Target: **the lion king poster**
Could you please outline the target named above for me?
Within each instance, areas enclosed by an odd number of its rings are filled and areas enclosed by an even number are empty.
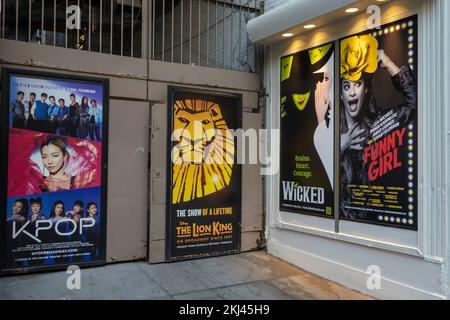
[[[233,131],[241,128],[241,97],[234,95],[219,95],[209,92],[202,92],[170,87],[169,92],[169,142],[168,158],[170,162],[168,168],[167,243],[166,254],[168,260],[191,258],[196,256],[215,255],[238,252],[240,245],[241,194],[241,169],[236,160],[237,154],[237,146]]]

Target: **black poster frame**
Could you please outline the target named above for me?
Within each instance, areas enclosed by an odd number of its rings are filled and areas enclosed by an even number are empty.
[[[101,192],[100,196],[101,202],[100,214],[102,218],[100,224],[100,247],[101,251],[100,258],[94,261],[72,263],[62,263],[46,266],[38,266],[26,268],[19,268],[9,269],[5,267],[6,243],[5,239],[6,235],[7,195],[7,179],[0,181],[0,276],[38,272],[64,270],[71,265],[75,265],[81,268],[86,267],[92,267],[106,265],[106,242],[107,236],[106,232],[107,220],[107,201],[108,179],[108,144],[109,122],[109,103],[110,97],[109,93],[110,85],[108,78],[103,78],[89,77],[70,74],[46,72],[47,71],[32,71],[23,69],[7,68],[2,68],[1,81],[1,90],[2,94],[1,98],[0,119],[1,126],[0,149],[1,150],[0,165],[1,172],[8,172],[9,127],[10,76],[18,76],[42,79],[59,80],[83,83],[93,83],[103,86],[103,111],[102,134]]]
[[[167,97],[167,104],[168,114],[167,123],[167,143],[166,178],[167,182],[166,187],[166,228],[165,251],[165,262],[171,262],[218,256],[237,254],[241,253],[241,244],[242,230],[241,226],[242,216],[242,164],[236,164],[237,168],[236,178],[239,183],[239,196],[236,200],[236,205],[239,209],[237,219],[238,222],[236,226],[238,237],[236,240],[236,248],[231,250],[217,251],[202,253],[179,255],[175,255],[171,252],[172,236],[172,179],[172,164],[171,157],[173,145],[171,139],[173,128],[173,112],[174,96],[176,93],[189,94],[202,97],[227,98],[236,99],[237,109],[236,107],[238,128],[242,128],[242,118],[243,112],[242,103],[243,99],[242,94],[237,94],[217,91],[205,90],[196,88],[175,86],[168,86]],[[237,151],[235,157],[235,163],[237,163]],[[237,141],[235,137],[235,146]]]
[[[336,135],[338,131],[336,127],[335,127],[333,133],[334,138],[333,143],[333,181],[331,184],[333,196],[332,213],[331,215],[326,215],[312,212],[308,212],[302,209],[291,209],[283,207],[281,199],[281,188],[282,184],[281,177],[281,170],[277,183],[277,187],[279,191],[278,208],[279,212],[286,212],[301,215],[321,218],[329,220],[335,220],[338,215],[338,209],[336,206],[335,199],[337,194],[336,187],[337,182],[335,169],[337,152],[336,151]],[[283,55],[280,57],[278,62],[280,67],[280,79],[281,80],[281,69],[283,59],[292,56],[306,52],[329,45],[331,45],[334,54],[333,69],[333,76],[336,76],[336,62],[338,61],[339,53],[337,52],[339,48],[336,41],[329,41],[318,45]],[[278,157],[280,165],[282,162],[282,157],[281,142],[283,139],[283,130],[281,130],[282,120],[280,117],[279,128],[280,126],[280,140],[279,138],[280,149]],[[334,92],[332,100],[335,110],[337,110],[337,106],[336,93],[339,88],[336,86],[336,82],[334,82]],[[339,115],[335,111],[334,116],[331,120],[334,127]],[[281,101],[282,81],[280,80],[278,90],[280,94],[279,100]],[[277,112],[281,111],[281,102],[280,104],[280,108]]]
[[[338,221],[343,221],[363,224],[400,230],[412,231],[417,232],[419,228],[420,219],[419,218],[420,211],[418,207],[419,197],[418,177],[420,169],[418,165],[418,160],[420,152],[420,142],[416,137],[414,145],[416,147],[413,154],[414,168],[414,177],[413,181],[415,193],[414,192],[413,210],[415,221],[412,226],[399,224],[393,222],[379,221],[364,219],[354,219],[343,216],[341,208],[342,198],[342,190],[343,186],[342,181],[342,169],[340,164],[339,166],[337,184],[339,191],[338,207],[336,209]],[[367,30],[347,35],[336,40],[337,52],[337,62],[341,61],[341,45],[343,40],[350,38],[354,36],[370,35],[374,32],[382,32],[387,29],[410,20],[414,21],[414,27],[417,32],[414,36],[413,45],[413,50],[420,56],[420,51],[418,47],[420,34],[419,16],[416,13],[381,25],[379,29],[375,29]],[[340,147],[341,139],[341,135],[340,128],[342,120],[340,116],[343,107],[340,98],[337,104],[338,112],[337,116],[340,125],[337,129],[338,144]],[[417,87],[416,95],[418,95],[420,83],[420,65],[418,57],[414,55],[417,78],[415,79]],[[416,122],[414,128],[417,137],[420,128],[419,113],[419,104],[420,100],[416,96],[417,100],[416,113],[415,117]],[[341,87],[339,86],[335,89],[339,96],[341,95]],[[338,79],[340,79],[340,73],[339,72]]]

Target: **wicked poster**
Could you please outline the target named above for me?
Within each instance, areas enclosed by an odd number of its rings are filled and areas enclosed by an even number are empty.
[[[281,140],[280,145],[280,210],[332,218],[334,217],[334,123],[334,44],[330,43],[319,47],[300,52],[281,58],[280,117]]]
[[[173,260],[204,256],[208,256],[240,252],[241,193],[241,166],[237,162],[237,140],[234,135],[234,130],[241,128],[241,96],[216,94],[209,92],[200,92],[187,89],[170,87],[168,95],[169,106],[168,159],[167,237],[166,254],[167,260]]]
[[[70,265],[82,266],[103,264],[105,260],[106,180],[108,81],[103,79],[95,79],[7,69],[3,69],[2,87],[6,90],[2,102],[2,165],[1,194],[5,195],[0,204],[1,269],[2,273],[26,272],[35,270],[64,268]]]
[[[417,15],[409,18],[385,25],[377,30],[372,30],[340,40],[340,142],[341,170],[340,174],[341,186],[340,219],[370,223],[402,228],[417,230],[417,152],[418,148],[417,113],[418,104],[417,91],[417,79],[418,65],[417,46],[418,40]]]

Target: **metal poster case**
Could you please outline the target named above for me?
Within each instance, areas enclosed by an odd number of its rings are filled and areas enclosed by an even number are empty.
[[[334,218],[334,108],[335,51],[333,42],[318,47],[306,50],[281,58],[280,111],[280,128],[281,132],[280,151],[280,210],[324,217]]]
[[[204,256],[212,256],[239,252],[241,233],[241,166],[237,161],[237,140],[232,131],[242,128],[242,99],[240,95],[219,94],[212,92],[205,92],[182,88],[169,87],[168,94],[169,117],[168,124],[168,164],[167,207],[166,256],[168,261]]]
[[[418,39],[417,16],[408,18],[385,25],[378,30],[371,30],[340,40],[340,131],[341,165],[340,180],[341,184],[340,219],[376,224],[407,229],[417,230],[418,132],[417,110],[418,106],[417,82],[418,68]]]
[[[1,166],[2,170],[0,212],[1,270],[3,274],[65,268],[70,265],[86,266],[105,264],[106,233],[107,157],[109,80],[22,70],[3,69],[2,77],[1,136]]]

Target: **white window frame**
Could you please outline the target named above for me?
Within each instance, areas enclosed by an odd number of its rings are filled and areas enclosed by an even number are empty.
[[[445,164],[449,165],[448,146],[445,151],[436,147],[445,145],[445,136],[448,144],[450,131],[445,131],[445,125],[449,129],[448,118],[445,124],[445,103],[450,102],[449,87],[445,90],[444,85],[449,84],[448,59],[445,64],[444,56],[438,48],[447,44],[444,40],[449,24],[440,10],[444,9],[449,12],[450,5],[444,0],[427,0],[417,7],[417,3],[398,0],[407,8],[400,13],[382,18],[382,25],[417,14],[419,39],[418,120],[419,141],[418,186],[418,232],[340,220],[340,228],[347,231],[343,233],[335,233],[334,220],[279,211],[279,174],[266,178],[267,237],[270,242],[270,229],[289,230],[394,252],[422,258],[427,261],[440,264],[450,253],[447,246],[450,227],[448,216],[448,196],[444,191],[450,180],[445,174],[448,169]],[[363,27],[348,29],[346,33],[337,33],[330,36],[312,36],[314,41],[291,40],[275,45],[268,49],[267,60],[268,73],[266,82],[271,94],[269,99],[266,117],[268,128],[279,128],[280,74],[280,65],[281,57],[367,30]],[[447,68],[439,67],[430,68],[434,61],[441,61]],[[446,79],[436,87],[436,79]],[[335,175],[335,186],[339,186],[339,180]],[[335,208],[335,214],[339,213],[339,208]],[[434,112],[429,111],[432,103]],[[449,58],[448,47],[446,59]],[[357,232],[349,231],[357,228]],[[317,35],[322,30],[317,30]]]

